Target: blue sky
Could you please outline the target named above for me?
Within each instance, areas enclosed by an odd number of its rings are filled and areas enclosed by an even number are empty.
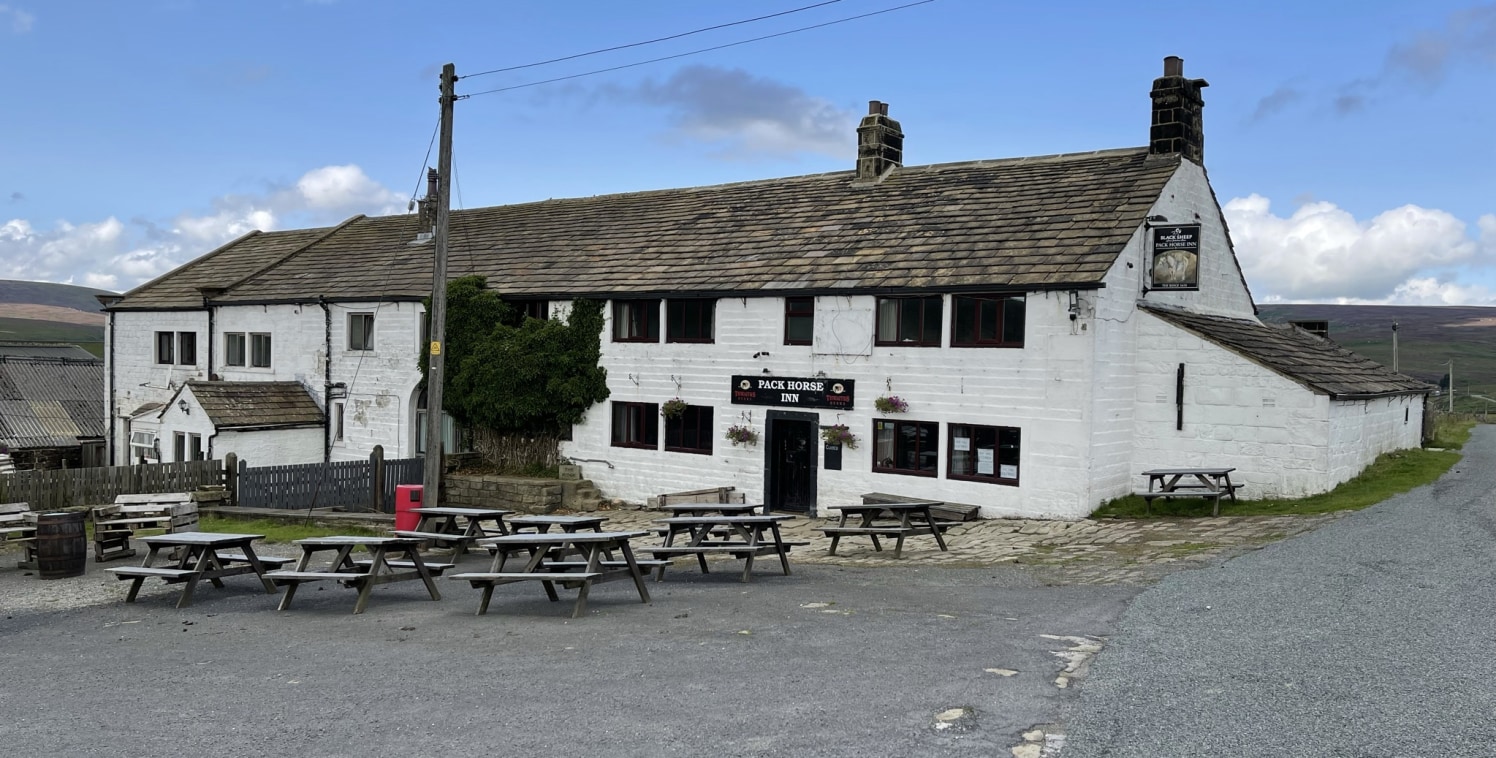
[[[1269,301],[1496,305],[1496,3],[1325,0],[1251,3],[937,0],[911,8],[737,47],[541,86],[470,97],[457,103],[455,127],[458,208],[843,170],[853,167],[855,125],[870,99],[884,100],[904,128],[909,165],[1135,146],[1147,142],[1149,89],[1167,54],[1184,57],[1186,76],[1206,78],[1205,160],[1255,297]],[[437,75],[442,63],[455,62],[459,77],[808,6],[817,0],[696,0],[441,2],[326,0],[0,0],[0,146],[0,278],[69,282],[122,290],[183,263],[246,231],[325,225],[358,213],[399,213],[417,190],[437,116]],[[765,21],[532,69],[462,78],[460,95],[642,61],[890,8],[912,0],[844,0]]]

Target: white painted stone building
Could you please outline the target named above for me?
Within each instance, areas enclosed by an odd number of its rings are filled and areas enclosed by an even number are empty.
[[[1247,496],[1298,495],[1329,490],[1385,451],[1419,445],[1424,386],[1300,331],[1259,323],[1202,163],[1200,80],[1184,79],[1179,59],[1170,59],[1153,88],[1154,114],[1149,147],[904,168],[901,127],[878,102],[860,125],[857,171],[725,185],[476,209],[452,213],[452,274],[486,274],[491,287],[537,316],[564,317],[575,297],[608,300],[601,352],[611,398],[591,411],[561,448],[608,497],[638,502],[658,493],[728,485],[790,511],[833,507],[875,492],[977,505],[982,515],[1077,518],[1143,485],[1140,471],[1163,466],[1232,466]],[[420,454],[422,301],[430,289],[431,245],[414,243],[430,224],[414,216],[351,219],[340,227],[249,235],[120,298],[109,307],[109,414],[115,461],[124,462],[134,433],[149,427],[164,439],[188,428],[166,404],[184,383],[297,382],[323,412],[318,451],[290,443],[312,460],[364,458],[377,443],[393,458]],[[823,445],[821,430],[845,424],[857,447]],[[735,425],[757,434],[753,444],[731,444],[724,436]],[[675,398],[688,406],[680,417],[662,419],[659,409]],[[875,410],[883,395],[906,402],[903,413]],[[203,454],[221,456],[222,434]]]

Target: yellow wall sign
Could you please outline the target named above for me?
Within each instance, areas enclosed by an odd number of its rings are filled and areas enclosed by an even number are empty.
[[[441,354],[441,343],[438,341],[432,341],[430,344],[430,355],[436,356]]]

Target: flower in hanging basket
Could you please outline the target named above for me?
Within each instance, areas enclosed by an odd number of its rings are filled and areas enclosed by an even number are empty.
[[[857,437],[843,423],[823,428],[821,435],[824,441],[828,444],[839,445],[851,449],[856,449],[857,443]]]
[[[680,417],[685,411],[688,406],[686,402],[677,397],[667,401],[662,404],[660,412],[662,416],[668,419],[672,419]]]
[[[874,401],[875,408],[880,412],[885,413],[905,413],[908,409],[908,402],[897,396],[892,395],[890,396],[879,396]]]
[[[733,425],[728,428],[725,436],[734,446],[741,445],[756,445],[758,438],[757,432],[752,428],[748,426],[738,425]]]

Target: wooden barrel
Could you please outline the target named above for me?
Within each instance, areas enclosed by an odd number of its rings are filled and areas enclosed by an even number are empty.
[[[43,579],[54,579],[84,575],[87,555],[87,543],[85,531],[85,511],[72,512],[41,514],[37,516],[35,541],[38,575]]]

